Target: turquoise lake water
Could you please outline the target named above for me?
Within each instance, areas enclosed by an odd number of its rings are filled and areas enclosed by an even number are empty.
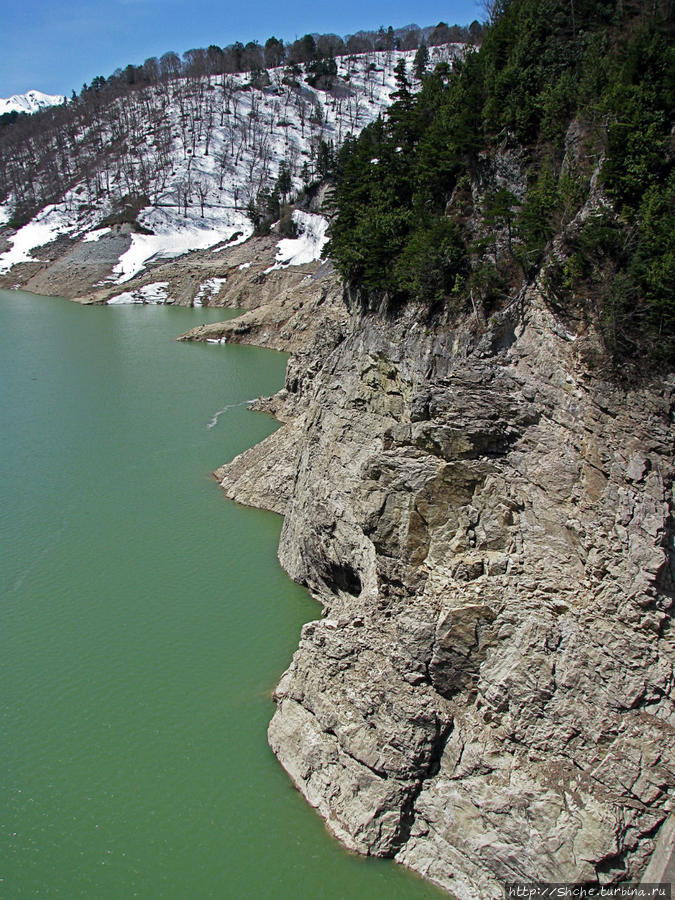
[[[50,897],[113,900],[164,898],[438,898],[444,895],[390,861],[368,860],[345,852],[293,787],[266,744],[266,728],[273,711],[271,690],[290,660],[303,623],[319,615],[319,606],[282,572],[275,557],[281,518],[228,503],[209,473],[274,430],[275,422],[239,404],[214,417],[221,409],[276,390],[282,385],[286,359],[282,354],[246,347],[175,343],[174,337],[198,323],[223,319],[223,311],[141,307],[81,307],[63,300],[0,290],[0,597],[1,733],[0,898]]]

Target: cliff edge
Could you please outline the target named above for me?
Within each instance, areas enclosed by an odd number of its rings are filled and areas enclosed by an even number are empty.
[[[312,328],[312,342],[290,362],[286,387],[268,406],[285,423],[268,441],[237,458],[217,473],[229,497],[284,513],[279,555],[283,567],[322,603],[323,617],[304,626],[298,650],[275,692],[277,708],[269,729],[269,743],[296,785],[345,845],[362,853],[394,857],[464,900],[502,897],[503,882],[525,880],[607,883],[640,878],[673,803],[675,733],[673,693],[673,379],[627,390],[594,370],[593,332],[576,333],[554,313],[535,283],[481,329],[472,318],[456,323],[411,304],[398,313],[365,309],[355,297],[345,311],[334,281],[328,306],[345,319],[339,329]]]

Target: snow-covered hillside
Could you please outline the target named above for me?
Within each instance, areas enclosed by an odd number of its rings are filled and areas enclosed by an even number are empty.
[[[12,247],[0,256],[0,273],[20,262],[34,260],[33,250],[60,235],[97,239],[103,220],[121,207],[124,197],[145,196],[145,206],[134,216],[144,233],[132,233],[130,247],[120,258],[112,277],[121,284],[142,270],[149,259],[176,256],[193,249],[224,247],[249,236],[253,230],[246,207],[272,188],[282,167],[290,174],[291,191],[296,191],[319,174],[322,148],[339,146],[349,134],[355,135],[387,106],[396,87],[395,66],[403,58],[410,74],[415,51],[378,52],[338,58],[338,73],[328,91],[310,86],[303,70],[269,69],[265,80],[252,85],[250,73],[175,80],[116,98],[108,107],[87,109],[76,119],[78,132],[69,135],[71,159],[61,162],[61,170],[80,168],[87,175],[65,190],[59,202],[48,204],[11,238]],[[463,45],[431,47],[430,67],[457,56]],[[10,193],[0,211],[0,221],[18,199]],[[41,190],[37,177],[30,189]]]
[[[58,105],[64,102],[64,97],[60,95],[49,95],[36,90],[30,90],[24,94],[17,95],[4,99],[0,98],[0,115],[14,111],[22,113],[32,113],[37,111],[46,107]]]

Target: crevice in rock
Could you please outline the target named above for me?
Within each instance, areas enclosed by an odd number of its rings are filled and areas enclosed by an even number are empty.
[[[388,773],[384,770],[373,767],[360,758],[349,752],[336,736],[339,751],[355,762],[369,771],[378,778],[384,781],[389,779]]]
[[[431,750],[429,761],[426,770],[416,783],[412,785],[406,796],[402,806],[398,830],[392,842],[392,856],[399,852],[409,839],[415,819],[415,804],[424,787],[426,782],[437,774],[440,768],[441,761],[446,744],[453,730],[455,724],[451,721],[444,724],[440,723]]]
[[[617,853],[606,857],[595,864],[596,873],[598,882],[604,884],[616,882],[619,879],[623,879],[627,873],[626,861],[629,853],[628,849],[624,849]]]
[[[335,729],[330,726],[322,726],[319,718],[314,710],[302,699],[294,698],[299,705],[316,720],[323,733],[334,738],[336,742],[339,752],[369,771],[378,778],[387,781],[390,775],[384,770],[378,769],[368,764],[348,750],[341,741]]]

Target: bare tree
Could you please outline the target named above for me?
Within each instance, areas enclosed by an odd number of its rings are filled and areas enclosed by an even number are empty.
[[[200,177],[194,180],[194,187],[197,193],[199,199],[201,212],[201,218],[204,218],[204,210],[206,199],[209,194],[209,186],[206,180]]]

